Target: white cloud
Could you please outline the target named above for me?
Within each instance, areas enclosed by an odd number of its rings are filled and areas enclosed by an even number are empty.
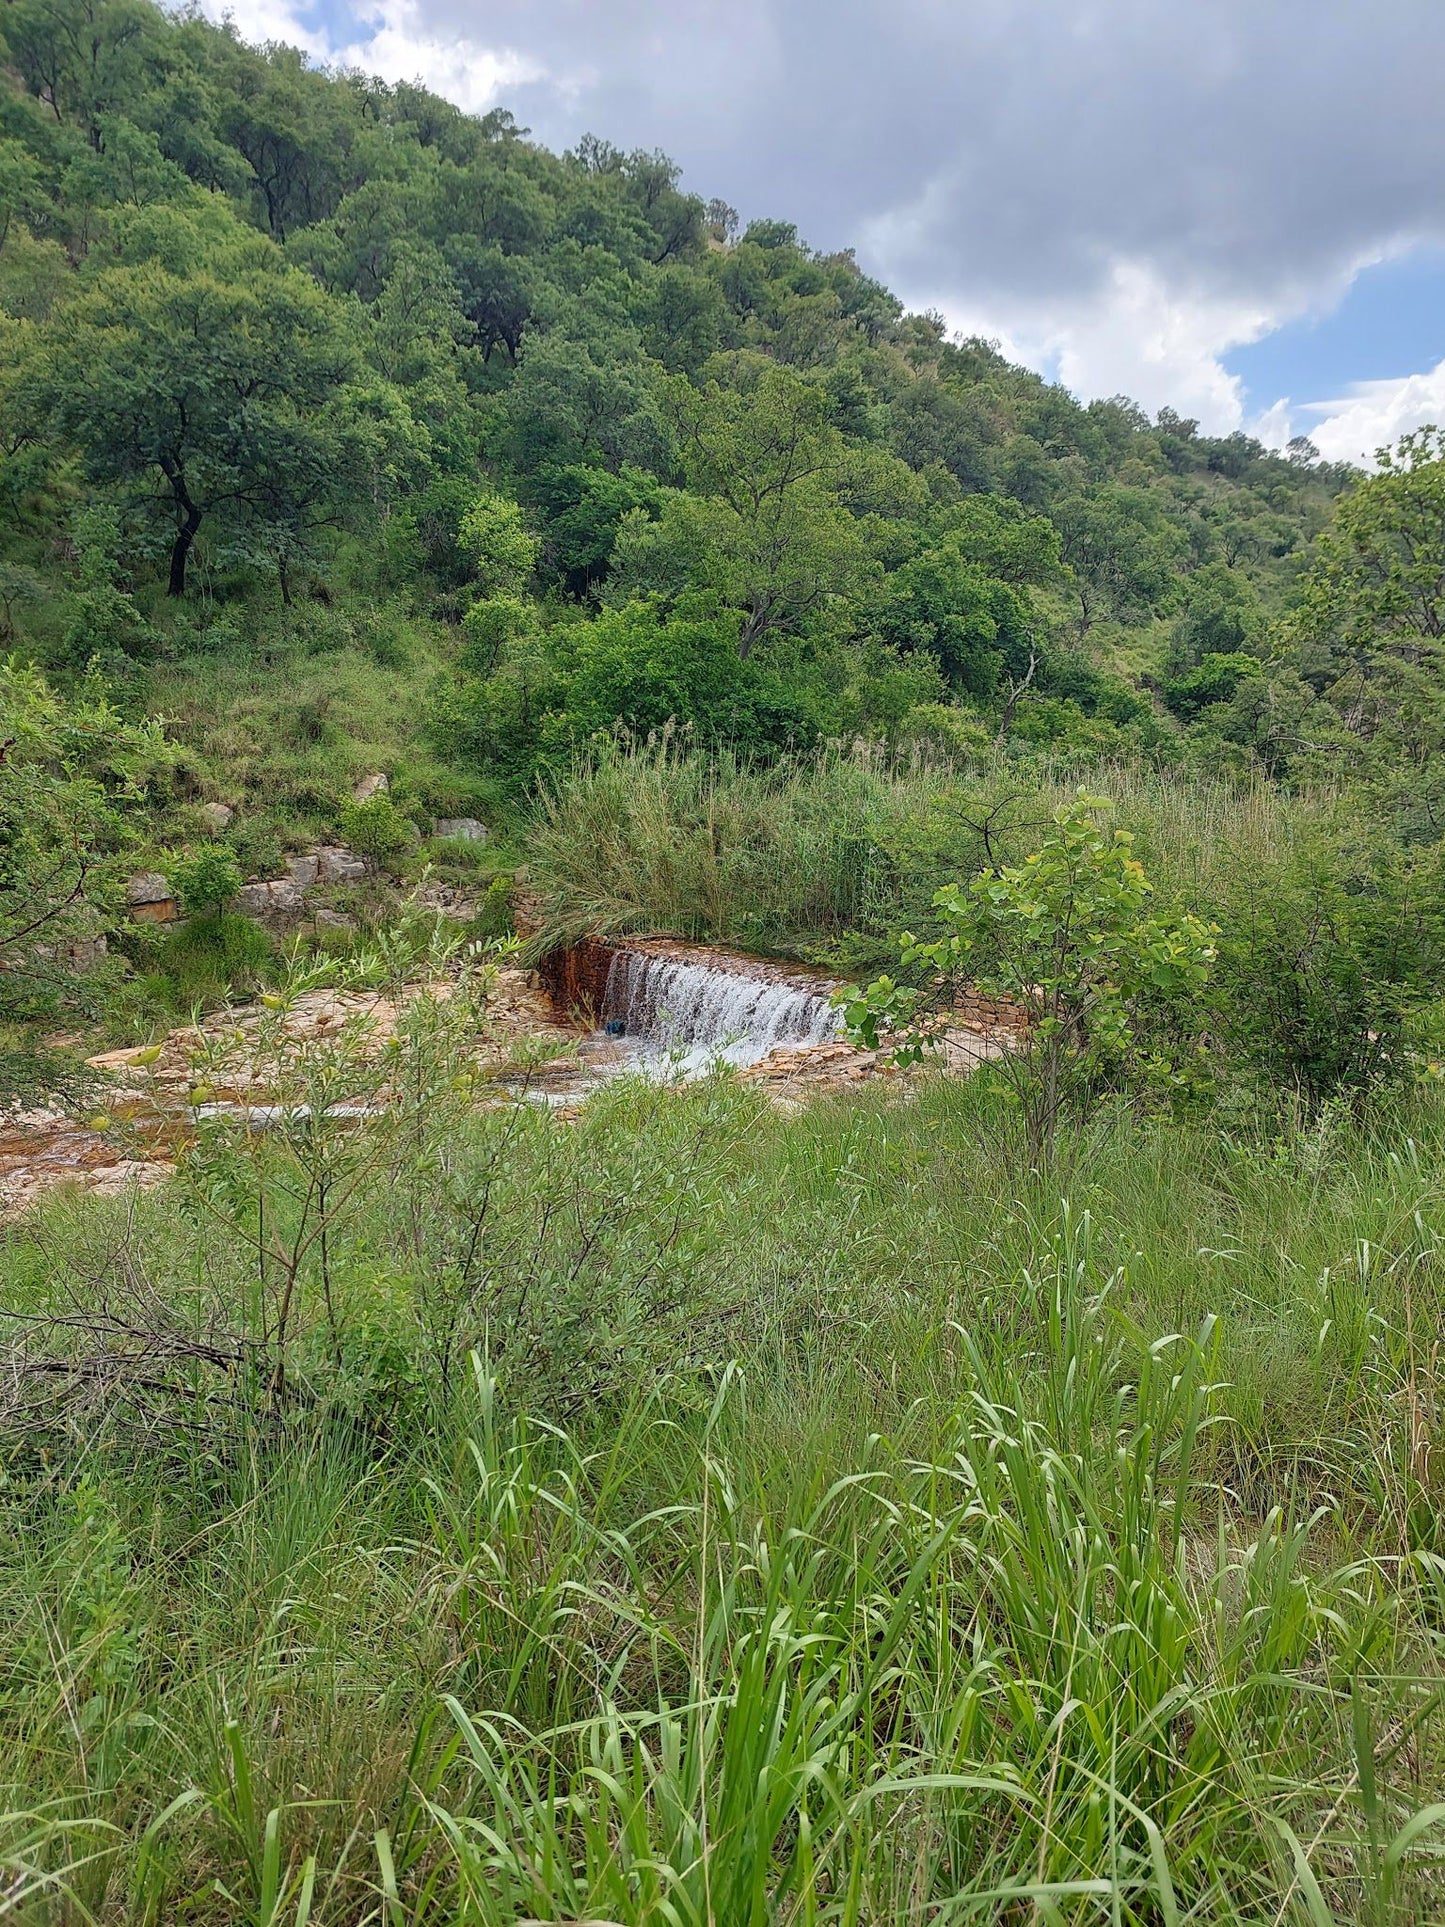
[[[212,18],[231,17],[243,38],[251,42],[281,41],[300,48],[321,64],[356,68],[392,82],[417,80],[470,113],[483,113],[496,104],[503,89],[542,83],[546,76],[540,61],[504,46],[481,45],[470,31],[432,32],[425,25],[419,0],[380,0],[380,5],[355,9],[356,33],[343,45],[303,24],[294,0],[202,0]]]
[[[1376,451],[1413,429],[1429,424],[1445,424],[1445,358],[1430,370],[1402,378],[1359,382],[1342,398],[1310,405],[1301,412],[1319,417],[1307,431],[1326,459],[1372,463]]]
[[[1166,405],[1198,420],[1207,433],[1229,433],[1246,425],[1245,397],[1240,379],[1226,370],[1220,358],[1232,347],[1258,339],[1282,319],[1266,307],[1210,297],[1204,290],[1175,291],[1145,262],[1120,259],[1097,290],[1063,304],[1035,300],[982,310],[948,297],[924,297],[912,305],[939,307],[956,331],[996,339],[1005,354],[1032,367],[1049,370],[1067,387],[1084,398],[1125,394],[1153,414]]]
[[[1293,418],[1293,407],[1289,397],[1284,397],[1276,401],[1267,408],[1243,424],[1245,432],[1268,448],[1281,450],[1297,431]]]
[[[385,4],[361,16],[362,34],[331,56],[338,64],[358,68],[392,82],[418,80],[467,111],[482,114],[495,105],[503,88],[541,82],[545,71],[536,60],[505,47],[485,47],[464,32],[440,35],[427,32],[417,0],[385,0]]]
[[[283,43],[299,48],[318,61],[326,61],[332,57],[331,46],[326,37],[304,26],[300,20],[296,7],[287,0],[241,0],[239,5],[230,0],[202,0],[203,11],[214,21],[231,20],[244,40],[252,44]]]

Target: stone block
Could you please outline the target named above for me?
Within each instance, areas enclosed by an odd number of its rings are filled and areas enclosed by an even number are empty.
[[[237,894],[234,907],[240,914],[262,920],[291,918],[300,915],[304,908],[303,891],[290,877],[245,885]]]
[[[315,885],[318,881],[320,869],[319,859],[315,852],[307,855],[291,857],[286,860],[286,867],[290,880],[303,891]]]
[[[125,887],[125,899],[128,906],[135,908],[148,904],[172,901],[173,893],[166,877],[159,872],[138,873],[128,880]]]
[[[480,820],[468,817],[436,819],[434,830],[435,837],[441,838],[484,843],[489,840],[489,830]]]
[[[389,777],[383,772],[375,772],[363,777],[356,785],[353,791],[353,800],[359,804],[364,803],[389,790]]]
[[[323,884],[333,884],[360,880],[365,874],[365,865],[343,846],[323,846],[317,851],[318,869],[318,879]]]
[[[207,802],[200,807],[200,814],[212,834],[218,835],[224,832],[233,819],[235,813],[232,807],[222,802]]]

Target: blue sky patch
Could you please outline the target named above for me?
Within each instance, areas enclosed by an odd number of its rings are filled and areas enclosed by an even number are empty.
[[[1362,271],[1337,307],[1326,313],[1289,322],[1254,344],[1231,350],[1221,358],[1228,371],[1242,377],[1247,391],[1246,413],[1253,413],[1286,396],[1296,406],[1344,397],[1357,382],[1403,377],[1428,370],[1445,358],[1445,247],[1431,246]]]

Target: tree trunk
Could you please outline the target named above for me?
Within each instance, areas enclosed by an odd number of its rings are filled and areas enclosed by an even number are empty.
[[[738,654],[740,659],[746,660],[759,637],[765,630],[767,620],[766,611],[755,608],[748,613],[741,626],[738,641]]]
[[[176,535],[171,554],[168,589],[169,596],[179,598],[185,594],[188,557],[202,521],[202,511],[187,499],[185,503],[185,517]]]

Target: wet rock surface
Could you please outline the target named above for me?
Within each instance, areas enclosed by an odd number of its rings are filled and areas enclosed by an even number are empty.
[[[750,1022],[771,1025],[785,1040],[767,1049],[768,1031],[753,1034],[747,1051],[729,1054],[725,1037],[668,1036],[665,1019],[649,1055],[618,1019],[600,1023],[609,990],[604,976],[599,1003],[577,995],[602,958],[586,955],[571,976],[506,966],[495,971],[474,1058],[497,1103],[538,1102],[567,1117],[607,1080],[632,1070],[669,1082],[727,1063],[778,1108],[793,1111],[821,1094],[846,1092],[883,1079],[905,1090],[920,1071],[900,1072],[884,1055],[855,1048],[822,1023],[836,981],[822,973],[656,938],[622,946],[597,946],[614,986],[653,976],[662,987],[678,985],[676,970],[711,972],[728,980],[719,1007],[703,1011],[704,1024],[725,1025],[729,1009],[748,1011]],[[270,1095],[254,1061],[260,1005],[217,1012],[200,1026],[180,1027],[155,1047],[138,1046],[102,1053],[87,1061],[108,1085],[103,1107],[123,1128],[102,1128],[48,1108],[0,1115],[0,1220],[16,1216],[48,1191],[65,1184],[105,1196],[160,1183],[169,1175],[192,1114],[194,1058],[220,1044],[221,1070],[209,1070],[205,1115],[228,1113],[264,1128]],[[364,1022],[368,1049],[379,1049],[393,1032],[403,1002],[370,992],[317,990],[295,997],[284,1016],[283,1032],[299,1041],[326,1036],[355,1018]],[[947,1032],[932,1067],[963,1075],[1007,1047],[1008,1029],[961,1024]],[[452,987],[444,982],[414,989],[445,997]]]
[[[154,1155],[137,1159],[107,1136],[55,1110],[37,1109],[11,1113],[0,1119],[0,1221],[20,1214],[46,1192],[67,1183],[96,1195],[117,1195],[135,1187],[146,1188],[163,1182],[175,1168],[158,1143]]]

